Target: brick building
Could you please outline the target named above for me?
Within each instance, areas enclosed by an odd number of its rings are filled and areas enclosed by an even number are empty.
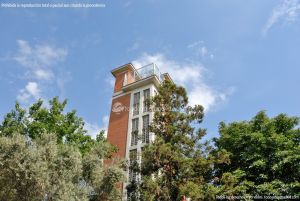
[[[166,73],[162,74],[157,66],[153,63],[137,69],[130,63],[114,69],[111,72],[115,79],[114,92],[112,98],[112,106],[109,120],[109,124],[107,136],[109,142],[118,147],[117,157],[126,158],[129,162],[136,161],[141,162],[141,154],[143,146],[150,142],[154,139],[154,135],[150,133],[148,127],[153,118],[153,114],[144,100],[156,94],[157,87],[166,79],[171,80],[170,76]],[[127,181],[135,180],[139,180],[140,176],[130,170],[126,173]],[[123,187],[123,200],[127,200],[126,183],[122,185]]]

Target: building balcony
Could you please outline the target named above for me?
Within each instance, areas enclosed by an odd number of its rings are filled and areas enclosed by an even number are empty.
[[[151,63],[138,69],[136,69],[132,72],[130,74],[126,74],[124,79],[123,86],[125,86],[129,84],[131,84],[138,81],[148,78],[152,76],[156,76],[157,80],[161,82],[164,80],[164,76],[161,73],[159,69],[155,63]]]
[[[152,63],[137,69],[138,68],[135,68],[133,64],[129,63],[112,70],[112,73],[116,79],[115,83],[114,92],[115,93],[119,93],[128,91],[151,84],[154,84],[157,88],[164,80],[168,80],[172,82],[173,82],[168,73],[162,73],[155,63]]]
[[[163,81],[163,76],[160,71],[160,70],[155,63],[150,63],[152,64],[149,64],[138,69],[134,72],[134,79],[135,81],[149,77],[153,75],[157,76],[157,78],[161,81]]]

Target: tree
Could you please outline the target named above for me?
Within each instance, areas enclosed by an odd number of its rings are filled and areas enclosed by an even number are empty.
[[[28,136],[33,139],[38,138],[41,134],[46,132],[55,134],[57,136],[57,140],[59,144],[72,144],[78,147],[83,154],[89,151],[94,144],[94,140],[90,136],[86,135],[87,132],[84,128],[84,120],[76,115],[76,110],[73,110],[70,112],[65,113],[64,110],[67,104],[67,100],[60,102],[57,96],[49,101],[49,107],[43,107],[43,101],[39,99],[36,103],[32,104],[27,111],[20,106],[17,102],[14,110],[13,110],[5,116],[3,121],[0,125],[0,135],[5,136],[10,136],[14,133],[22,134]]]
[[[36,200],[87,200],[88,190],[80,185],[82,170],[81,155],[78,149],[68,145],[60,147],[56,144],[56,136],[49,134],[42,134],[38,140],[30,141],[23,135],[14,134],[13,136],[7,137],[4,136],[0,137],[0,200],[8,201],[13,200],[27,201]]]
[[[220,164],[216,166],[216,176],[220,179],[216,184],[220,185],[219,194],[226,195],[279,195],[300,195],[300,129],[295,127],[299,124],[299,118],[295,117],[289,117],[284,114],[280,114],[273,118],[269,118],[264,111],[261,111],[250,121],[235,122],[227,124],[221,121],[219,129],[220,138],[215,138],[216,151],[225,150],[230,153],[230,164]]]
[[[112,154],[116,152],[116,148],[109,144],[101,135],[97,135],[97,146],[94,146],[89,153],[84,156],[83,161],[83,178],[88,186],[92,187],[93,189],[89,196],[91,201],[99,201],[106,200],[113,201],[122,199],[120,189],[117,184],[124,180],[123,179],[124,174],[122,166],[123,166],[122,161],[117,161],[112,158]],[[105,165],[102,161],[106,159],[110,159],[109,165]]]
[[[220,153],[220,157],[215,157],[210,154],[211,147],[206,143],[199,142],[205,134],[205,130],[200,128],[197,129],[191,125],[197,126],[202,122],[204,114],[202,106],[198,105],[192,107],[188,106],[188,100],[185,89],[167,81],[158,88],[157,94],[151,101],[151,105],[155,111],[153,122],[150,127],[150,131],[155,134],[155,140],[144,148],[142,156],[142,164],[141,169],[142,179],[141,183],[131,183],[128,187],[129,193],[135,193],[142,200],[181,200],[183,196],[189,197],[193,200],[213,200],[215,197],[210,197],[214,190],[213,186],[208,182],[212,180],[213,163],[221,163],[226,161],[226,153]]]
[[[28,200],[43,200],[47,201],[62,200],[88,200],[92,201],[109,200],[121,200],[120,190],[117,186],[123,179],[123,171],[121,168],[121,162],[112,160],[109,166],[104,165],[103,161],[111,158],[113,154],[117,149],[106,141],[103,130],[97,135],[96,140],[87,135],[83,127],[85,122],[76,115],[76,110],[64,114],[64,109],[67,103],[66,101],[59,102],[58,98],[54,98],[49,103],[49,107],[42,107],[43,101],[39,100],[30,107],[28,112],[17,103],[14,110],[6,115],[0,127],[0,200],[8,201],[15,200],[27,201]]]

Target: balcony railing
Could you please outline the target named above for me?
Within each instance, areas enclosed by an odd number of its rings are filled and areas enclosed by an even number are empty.
[[[152,63],[150,64],[149,64],[138,69],[134,72],[134,80],[136,81],[140,79],[141,79],[154,75],[156,75],[159,80],[162,81],[163,77],[162,74],[161,74],[159,69],[156,64]]]
[[[153,75],[156,75],[159,80],[160,81],[162,82],[164,78],[163,73],[162,75],[159,69],[155,63],[152,63],[135,70],[132,74],[129,75],[125,74],[124,83],[123,81],[123,86],[127,85],[142,79],[149,77]]]

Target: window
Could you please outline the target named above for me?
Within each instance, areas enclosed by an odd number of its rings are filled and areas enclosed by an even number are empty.
[[[146,147],[141,147],[141,154],[140,152],[141,158],[140,156],[141,160],[141,166],[143,163],[143,159],[144,161],[143,156],[143,155],[145,148]]]
[[[145,147],[141,147],[140,158],[140,167],[142,168],[143,167],[144,159],[143,155],[145,150]],[[144,180],[144,176],[142,172],[138,175],[140,175],[140,180],[143,181]]]
[[[129,151],[129,165],[130,163],[129,170],[129,182],[138,182],[139,180],[139,172],[138,174],[137,169],[139,165],[139,158],[138,154],[137,149],[133,149]],[[135,199],[139,196],[136,190],[130,190],[128,191],[127,192],[127,199],[128,201],[133,200],[137,200]]]
[[[137,165],[137,149],[132,149],[134,150],[130,150],[129,153],[129,161],[130,165],[129,170],[129,181],[136,181],[137,176],[137,172],[135,171],[134,170],[134,166]]]
[[[132,125],[131,140],[131,146],[136,145],[137,145],[138,139],[138,126],[139,122],[137,121],[140,119],[136,118],[132,120]]]
[[[144,99],[144,105],[143,106],[144,112],[149,112],[150,108],[149,102],[150,96],[150,89],[147,89],[143,91]]]
[[[125,73],[123,82],[123,86],[127,85],[128,82],[127,73]]]
[[[133,115],[138,115],[139,113],[139,106],[140,96],[140,92],[138,92],[134,94],[133,107]]]
[[[145,115],[144,117],[143,115],[143,122],[142,137],[142,142],[145,143],[149,143],[149,115]]]

